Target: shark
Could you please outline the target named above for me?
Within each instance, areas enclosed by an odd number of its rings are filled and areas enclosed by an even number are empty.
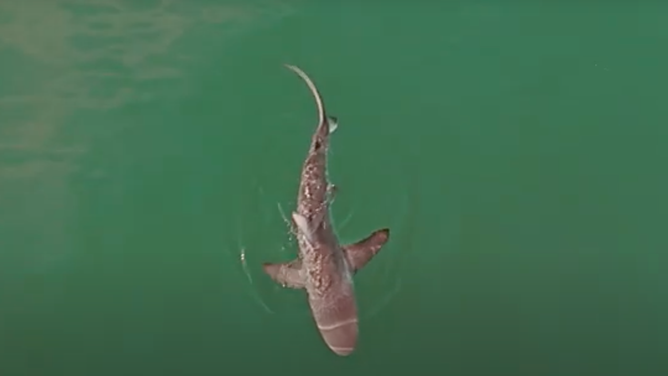
[[[332,352],[340,356],[350,355],[355,349],[358,338],[358,312],[353,279],[354,275],[372,259],[389,239],[390,232],[389,228],[382,228],[374,231],[365,238],[350,244],[341,245],[333,227],[330,209],[338,188],[329,181],[327,167],[328,149],[331,135],[338,127],[338,119],[327,114],[323,100],[315,84],[306,73],[296,66],[284,64],[286,68],[297,74],[306,84],[315,100],[318,116],[318,124],[312,136],[309,150],[302,167],[297,199],[296,209],[292,212],[290,226],[298,245],[298,256],[291,261],[280,263],[263,263],[263,270],[271,279],[285,288],[300,289],[305,291],[312,316],[322,339]]]

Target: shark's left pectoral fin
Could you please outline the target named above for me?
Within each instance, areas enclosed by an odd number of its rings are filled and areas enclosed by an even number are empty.
[[[263,270],[277,283],[285,287],[296,288],[294,289],[304,288],[305,284],[305,280],[301,271],[301,260],[297,259],[290,262],[282,263],[263,263]]]
[[[374,232],[366,238],[356,243],[347,245],[343,247],[344,252],[347,261],[353,272],[354,273],[362,268],[378,253],[381,248],[389,239],[389,229],[381,229]]]

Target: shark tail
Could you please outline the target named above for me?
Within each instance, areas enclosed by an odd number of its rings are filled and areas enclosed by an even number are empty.
[[[310,90],[315,100],[318,113],[318,124],[326,123],[328,125],[328,129],[329,133],[333,133],[338,126],[338,118],[331,116],[327,116],[323,100],[321,95],[314,83],[306,73],[296,66],[287,64],[284,66],[297,74],[306,83]]]

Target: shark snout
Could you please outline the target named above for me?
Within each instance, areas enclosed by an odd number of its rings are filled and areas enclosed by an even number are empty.
[[[346,356],[352,353],[355,349],[358,335],[358,322],[356,317],[349,320],[343,321],[329,327],[324,327],[318,324],[318,328],[323,338],[330,349],[339,356]]]

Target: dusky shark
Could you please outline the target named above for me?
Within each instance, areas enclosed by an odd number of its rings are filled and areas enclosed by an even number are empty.
[[[335,186],[329,182],[327,171],[327,156],[330,135],[337,129],[337,119],[327,115],[321,95],[312,80],[298,67],[286,64],[285,67],[293,71],[306,83],[315,99],[318,113],[318,125],[313,135],[308,153],[302,168],[296,210],[292,212],[291,229],[297,241],[299,250],[297,258],[286,263],[263,263],[263,269],[274,281],[285,287],[305,290],[312,315],[323,340],[334,353],[341,356],[349,355],[354,351],[358,336],[358,316],[354,290],[353,275],[367,264],[379,251],[389,238],[389,228],[380,229],[354,244],[341,245],[333,229],[329,209],[337,190]]]

